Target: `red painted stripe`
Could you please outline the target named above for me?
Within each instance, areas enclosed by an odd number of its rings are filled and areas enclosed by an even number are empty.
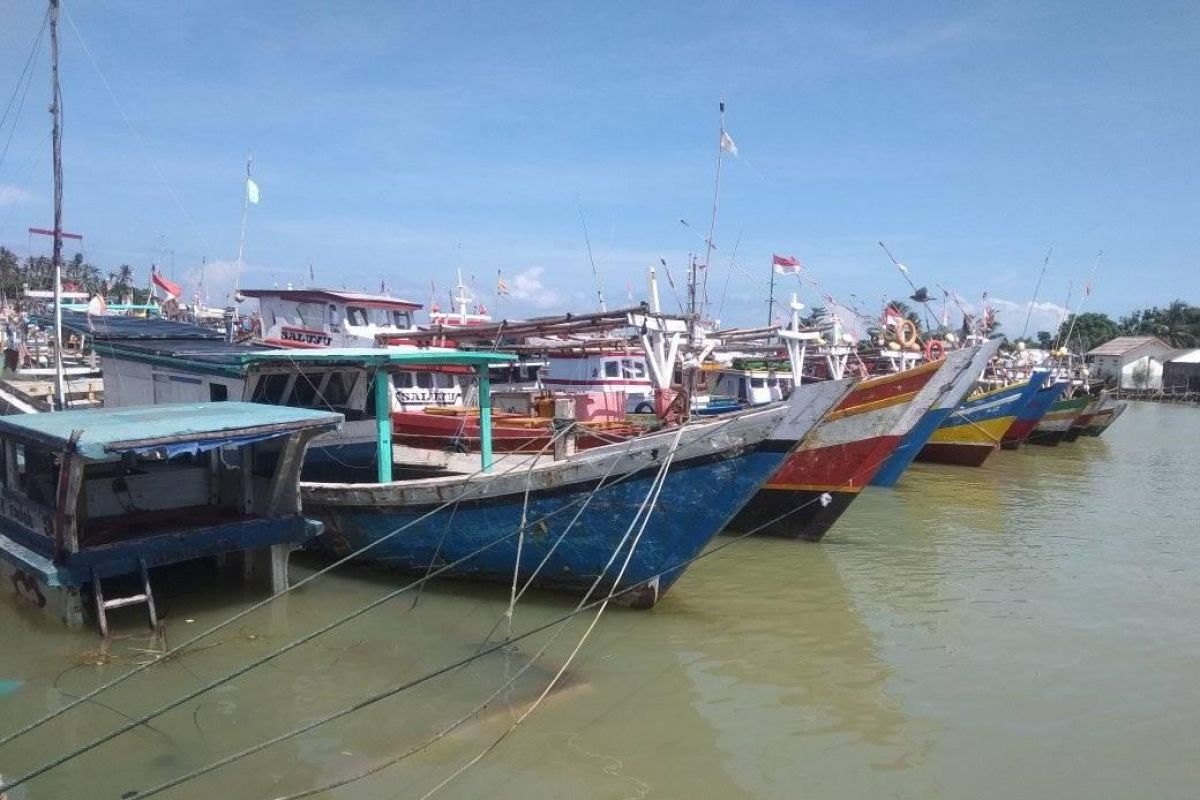
[[[1016,420],[1005,433],[1003,437],[1003,441],[1022,441],[1027,438],[1030,434],[1037,426],[1039,420]]]
[[[858,384],[838,406],[836,410],[845,410],[856,406],[888,399],[904,394],[919,392],[937,372],[938,363],[924,365],[893,375],[867,379]]]
[[[598,380],[573,380],[554,378],[543,378],[542,383],[547,386],[559,385],[582,386],[605,386],[615,388],[626,386],[649,387],[653,384],[648,380],[626,379],[611,379],[610,381]]]
[[[807,449],[796,450],[788,454],[783,464],[765,485],[769,488],[785,488],[789,485],[863,486],[870,482],[875,473],[900,443],[901,436],[878,436],[837,445]]]

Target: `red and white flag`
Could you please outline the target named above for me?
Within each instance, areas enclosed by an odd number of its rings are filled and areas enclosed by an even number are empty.
[[[162,289],[167,295],[169,299],[177,299],[182,296],[182,288],[176,283],[162,275],[157,269],[157,267],[152,267],[151,275],[151,279],[154,285]]]
[[[890,328],[900,326],[904,321],[904,317],[897,308],[893,304],[889,304],[884,311],[881,320],[884,326]]]
[[[794,256],[782,256],[777,254],[773,254],[772,259],[772,265],[775,272],[781,274],[794,274],[800,272],[802,265]]]

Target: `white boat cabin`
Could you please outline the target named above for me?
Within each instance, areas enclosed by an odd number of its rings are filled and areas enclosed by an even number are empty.
[[[639,352],[610,353],[552,354],[547,361],[546,373],[541,382],[545,390],[570,394],[591,393],[625,393],[627,411],[653,410],[653,388],[645,355]]]
[[[391,297],[323,289],[254,289],[241,291],[242,296],[258,298],[260,309],[260,340],[265,344],[294,348],[351,347],[368,347],[406,344],[405,337],[415,328],[414,313],[423,307],[418,303]]]

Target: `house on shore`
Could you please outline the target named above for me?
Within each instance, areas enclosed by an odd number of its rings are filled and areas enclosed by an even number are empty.
[[[1163,364],[1174,351],[1173,347],[1154,336],[1132,336],[1115,338],[1087,352],[1085,358],[1090,377],[1102,380],[1108,385],[1123,389],[1161,389],[1163,385]]]
[[[1181,391],[1200,392],[1200,348],[1179,350],[1172,353],[1163,365],[1162,380],[1162,387],[1164,391]]]

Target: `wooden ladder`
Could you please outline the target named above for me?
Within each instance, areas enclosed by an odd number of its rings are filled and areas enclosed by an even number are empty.
[[[139,560],[139,565],[143,588],[141,593],[129,596],[105,600],[102,592],[101,579],[97,572],[93,568],[93,589],[95,597],[97,617],[102,637],[109,638],[107,615],[107,610],[143,603],[147,605],[151,629],[157,629],[158,625],[156,609],[150,583],[148,570],[144,558]]]

